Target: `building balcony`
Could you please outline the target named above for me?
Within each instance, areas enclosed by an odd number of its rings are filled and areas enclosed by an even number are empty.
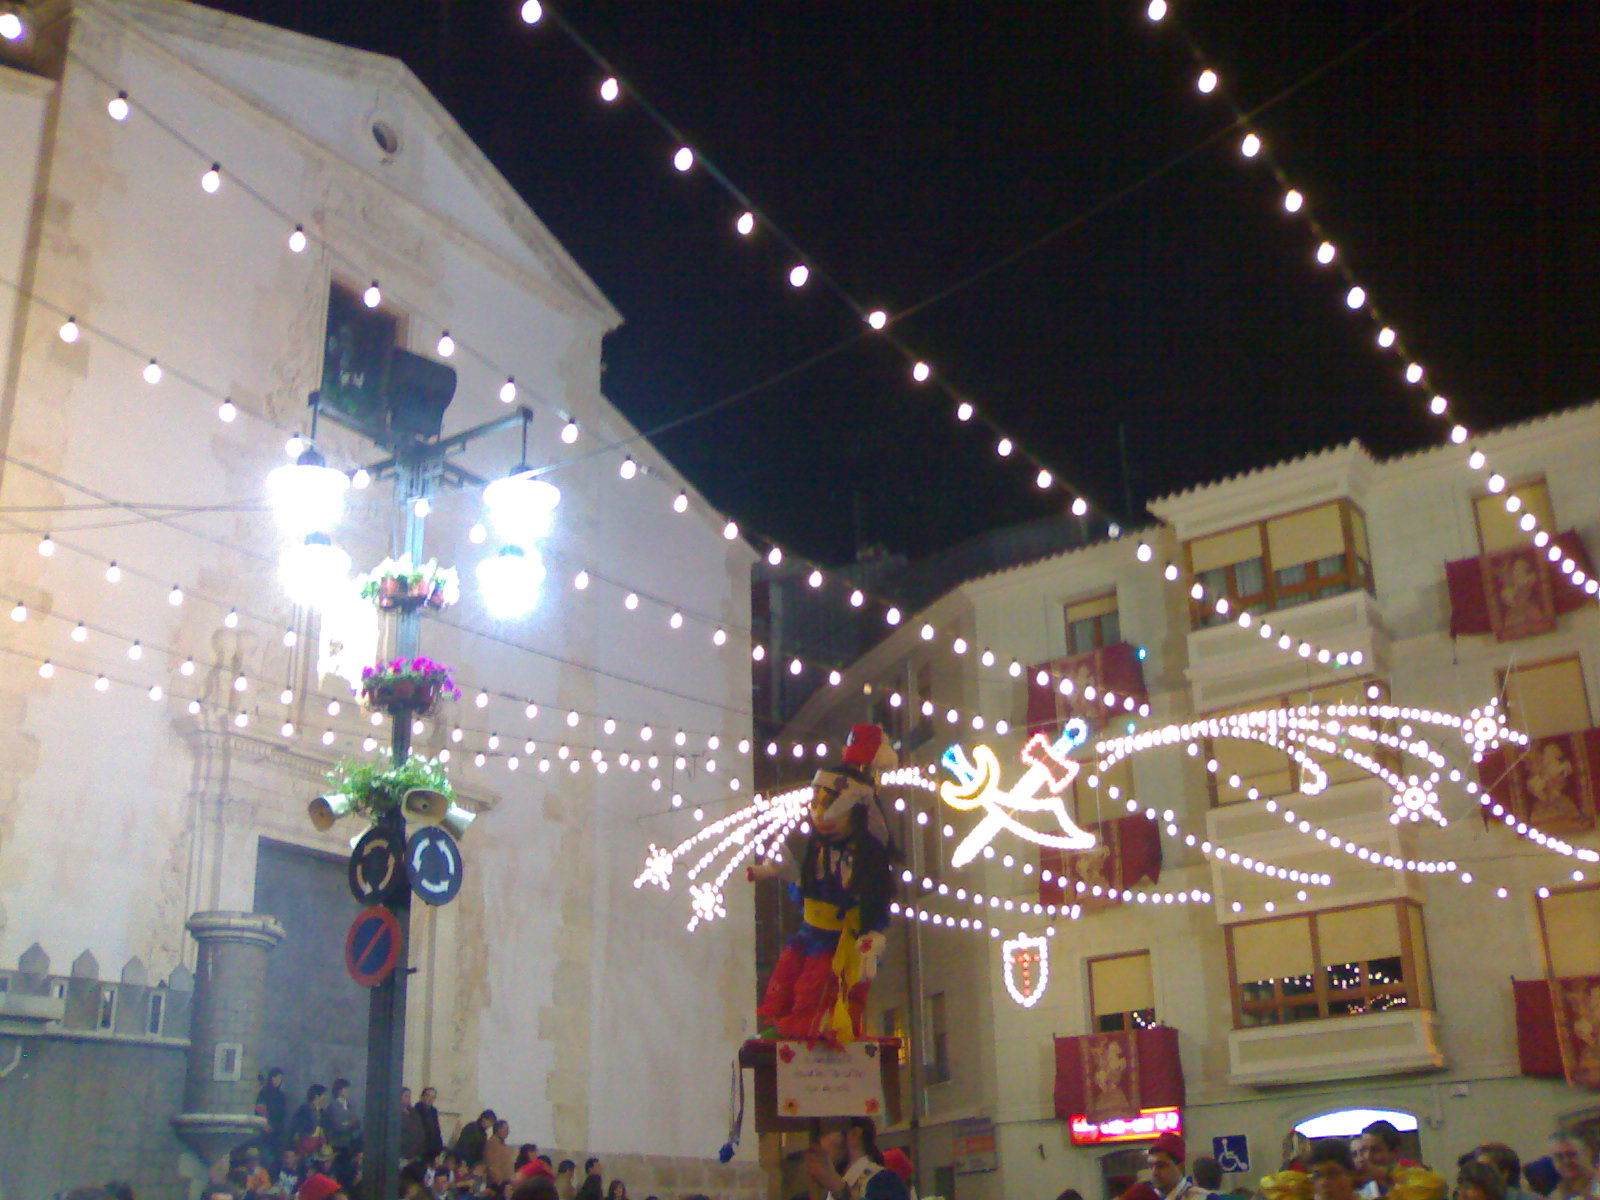
[[[1369,591],[1358,589],[1263,616],[1274,628],[1333,651],[1361,655],[1359,664],[1343,667],[1318,664],[1287,655],[1258,635],[1258,623],[1247,629],[1231,623],[1191,631],[1187,636],[1188,676],[1195,712],[1211,712],[1306,688],[1308,671],[1326,675],[1322,682],[1369,674],[1387,675],[1391,637],[1383,623],[1378,603]]]
[[[1549,552],[1572,559],[1587,576],[1593,574],[1587,550],[1578,534],[1570,530],[1556,535],[1546,550],[1529,544],[1444,564],[1451,607],[1451,636],[1492,634],[1501,642],[1553,632],[1560,616],[1594,601],[1591,595],[1557,569]]]
[[[1404,1009],[1235,1030],[1228,1033],[1229,1081],[1240,1085],[1263,1086],[1316,1083],[1332,1080],[1403,1074],[1441,1069],[1446,1064],[1438,1041],[1436,1013],[1422,1009]]]

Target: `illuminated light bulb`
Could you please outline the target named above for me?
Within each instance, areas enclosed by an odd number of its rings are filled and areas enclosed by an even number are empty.
[[[232,423],[236,418],[238,414],[237,406],[232,402],[231,398],[226,398],[217,408],[217,418],[224,423]]]
[[[198,715],[201,710],[201,706],[198,700],[190,700],[187,706],[187,711],[192,715]]]
[[[575,420],[569,419],[563,427],[561,435],[562,442],[567,445],[573,445],[578,441],[579,433],[579,428]]]
[[[693,167],[694,161],[693,151],[689,147],[685,146],[680,148],[674,153],[673,165],[680,173],[687,172]]]
[[[637,593],[629,592],[626,596],[624,602],[625,608],[629,611],[635,611],[638,607],[640,602]]]
[[[1196,84],[1198,90],[1203,94],[1209,94],[1215,90],[1219,81],[1216,72],[1208,68],[1199,73]]]
[[[14,622],[21,623],[26,621],[28,616],[28,611],[24,603],[19,600],[11,611],[11,617]]]
[[[748,236],[753,232],[755,225],[755,219],[753,213],[745,210],[737,219],[735,225],[737,233],[741,236]]]
[[[1347,307],[1353,310],[1360,309],[1366,302],[1366,294],[1363,288],[1358,285],[1351,287],[1347,293],[1345,300]]]
[[[957,655],[964,655],[968,648],[968,644],[964,638],[958,637],[952,641],[952,651]]]
[[[1421,382],[1424,376],[1424,368],[1418,363],[1413,362],[1407,366],[1404,377],[1407,383],[1415,385]]]
[[[896,607],[892,606],[885,612],[885,619],[887,624],[892,625],[898,625],[902,618],[900,610]]]
[[[239,621],[239,617],[236,609],[230,609],[223,622],[226,628],[232,629],[237,628]]]
[[[599,89],[599,95],[603,102],[610,103],[615,102],[620,96],[620,83],[615,77],[608,77],[601,82]]]
[[[128,95],[125,91],[121,91],[107,103],[107,113],[114,121],[121,122],[125,121],[131,113],[131,107],[128,99]]]
[[[156,360],[152,358],[142,371],[142,376],[147,384],[156,385],[161,381],[163,374],[162,369]]]
[[[1045,469],[1041,469],[1036,476],[1036,486],[1042,490],[1047,490],[1053,485],[1053,478],[1052,473]]]
[[[1145,562],[1151,561],[1153,554],[1152,548],[1146,543],[1141,542],[1136,549],[1136,557],[1138,561]]]
[[[964,423],[970,420],[974,414],[974,407],[970,402],[963,400],[957,405],[956,412],[957,420]]]
[[[1298,213],[1303,206],[1304,200],[1303,196],[1297,189],[1289,189],[1285,194],[1283,203],[1286,211],[1290,213]]]
[[[93,685],[96,691],[103,693],[109,690],[109,681],[105,675],[101,674],[96,679]]]
[[[800,659],[796,658],[791,660],[789,671],[792,676],[799,676],[803,671],[803,664]]]
[[[529,26],[536,24],[543,18],[543,7],[539,0],[525,0],[520,9],[520,16],[522,21]]]
[[[719,628],[712,634],[712,640],[714,645],[720,647],[724,645],[727,641],[727,635],[724,629]]]
[[[374,309],[382,303],[382,294],[378,282],[374,279],[363,293],[362,299],[367,308]]]
[[[818,569],[813,569],[808,576],[807,580],[808,586],[814,589],[818,589],[823,585],[824,579],[822,572]]]
[[[1449,404],[1447,398],[1441,395],[1435,395],[1432,399],[1429,406],[1430,412],[1434,415],[1442,415],[1448,410]]]
[[[436,346],[437,353],[442,358],[449,358],[453,356],[457,345],[447,329],[441,334]]]
[[[1146,15],[1151,22],[1158,23],[1164,19],[1168,11],[1167,0],[1151,0],[1146,9]]]
[[[489,697],[486,690],[480,689],[475,698],[474,702],[476,707],[481,709],[486,707],[489,701]],[[572,720],[571,724],[577,723]]]
[[[412,503],[412,509],[416,516],[420,518],[425,518],[431,513],[432,509],[431,500],[425,496],[418,496]]]
[[[1465,442],[1469,436],[1467,429],[1463,426],[1459,425],[1452,426],[1449,436],[1453,444],[1461,444]]]
[[[1521,498],[1513,494],[1507,496],[1505,503],[1505,507],[1508,512],[1513,514],[1519,511],[1522,506]]]
[[[168,604],[174,607],[181,606],[184,600],[184,593],[179,585],[174,584],[168,595]]]
[[[1525,532],[1532,532],[1538,523],[1532,513],[1524,513],[1519,522],[1520,529]]]
[[[1376,336],[1377,344],[1382,348],[1387,349],[1392,347],[1396,341],[1396,332],[1391,328],[1387,327],[1383,327]]]
[[[245,676],[241,675],[235,677],[233,684],[233,689],[237,692],[245,692],[248,688],[248,682]]]
[[[72,344],[77,342],[80,336],[80,329],[74,318],[70,316],[58,329],[58,335],[65,344]]]
[[[588,572],[584,569],[580,569],[574,577],[573,582],[573,586],[575,590],[582,591],[587,589],[590,583],[590,577]]]
[[[680,629],[683,624],[683,617],[682,613],[678,611],[674,611],[669,618],[669,627],[674,630]]]
[[[338,700],[331,700],[326,707],[327,716],[338,716],[342,707]]]
[[[739,528],[736,522],[730,520],[725,523],[723,531],[723,535],[725,539],[731,541],[736,539],[739,535]]]
[[[914,381],[920,383],[925,382],[931,377],[931,369],[927,363],[922,361],[918,361],[913,365],[911,374]]]
[[[753,661],[760,662],[767,656],[764,647],[758,643],[752,646],[751,656]]]
[[[1086,515],[1089,507],[1087,501],[1082,497],[1076,497],[1071,506],[1072,515],[1076,517],[1082,517]]]
[[[831,686],[839,686],[842,681],[842,674],[836,669],[832,669],[828,675],[828,681]]]
[[[214,162],[209,169],[202,175],[201,184],[203,190],[210,194],[214,194],[220,189],[221,183],[220,165]]]
[[[768,564],[774,567],[780,565],[783,560],[783,555],[781,549],[774,545],[769,551],[767,557]]]
[[[140,641],[136,640],[129,646],[127,653],[130,660],[135,661],[142,659],[143,653],[142,645]]]
[[[38,672],[41,678],[49,679],[53,677],[55,673],[55,668],[53,664],[50,660],[45,660],[40,666]]]
[[[687,512],[689,505],[689,500],[686,491],[680,491],[674,499],[672,507],[674,512],[681,514]]]
[[[638,470],[637,462],[630,455],[625,457],[619,465],[619,474],[622,479],[626,480],[630,480],[636,477]]]
[[[1013,441],[1009,438],[1002,438],[998,443],[996,447],[997,454],[1002,458],[1010,456],[1014,448]]]
[[[1247,133],[1240,143],[1240,153],[1247,158],[1255,158],[1259,153],[1262,146],[1260,137],[1253,133]]]
[[[303,252],[307,247],[308,239],[302,225],[297,224],[288,239],[288,246],[292,253],[298,254]]]
[[[1336,256],[1336,249],[1331,242],[1325,241],[1318,246],[1316,253],[1316,258],[1319,264],[1326,265],[1332,262]]]
[[[1492,473],[1486,482],[1487,490],[1491,493],[1497,494],[1503,491],[1506,485],[1505,478],[1498,473]]]
[[[286,456],[292,459],[297,459],[309,448],[306,440],[301,434],[295,433],[285,440],[284,449]]]
[[[809,268],[804,264],[798,264],[791,269],[788,276],[791,286],[798,289],[805,286],[809,278]]]

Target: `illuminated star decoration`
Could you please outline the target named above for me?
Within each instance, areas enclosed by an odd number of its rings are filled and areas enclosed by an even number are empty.
[[[1066,756],[1088,738],[1087,723],[1074,717],[1053,744],[1044,734],[1033,734],[1019,756],[1029,767],[1009,790],[999,786],[1001,772],[994,752],[985,744],[974,748],[975,766],[958,744],[946,750],[940,761],[957,779],[940,785],[940,797],[951,807],[964,811],[982,808],[984,816],[952,852],[951,867],[960,868],[973,860],[1002,829],[1041,846],[1066,850],[1086,850],[1096,845],[1096,836],[1079,828],[1067,813],[1062,796],[1078,775],[1081,766]],[[1042,831],[1017,818],[1016,812],[1046,814],[1058,823],[1061,833]]]
[[[1508,741],[1523,745],[1528,744],[1528,738],[1508,725],[1497,698],[1491,698],[1487,703],[1470,711],[1462,729],[1464,739],[1473,752],[1475,762],[1485,753],[1496,749]]]

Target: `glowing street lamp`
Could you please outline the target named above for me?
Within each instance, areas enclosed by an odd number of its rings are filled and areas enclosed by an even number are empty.
[[[300,542],[286,546],[280,557],[279,576],[286,591],[297,605],[318,609],[337,598],[347,584],[351,563],[350,555],[334,544],[326,533],[310,532]]]
[[[343,514],[345,496],[351,481],[343,472],[327,466],[324,458],[313,446],[301,452],[294,463],[279,467],[269,473],[267,481],[268,494],[281,527],[290,537],[301,537],[335,528]]]
[[[489,483],[484,490],[484,500],[495,531],[503,542],[522,547],[530,547],[548,535],[553,523],[554,512],[562,495],[556,486],[538,477],[534,469],[523,462],[507,476]]]
[[[526,549],[516,544],[507,544],[496,554],[480,562],[477,568],[477,576],[485,609],[497,620],[510,620],[522,616],[536,605],[546,572],[541,557],[535,549]]]

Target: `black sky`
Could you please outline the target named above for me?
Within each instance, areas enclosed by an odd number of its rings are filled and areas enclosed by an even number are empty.
[[[568,0],[559,11],[853,295],[893,311],[916,304],[1143,180],[1232,122],[1225,105],[1200,98],[1182,40],[1143,18],[1145,0],[1035,0],[1013,3],[810,0]],[[1600,396],[1598,5],[1531,0],[1173,0],[1173,8],[1247,110],[1269,101],[1368,37],[1368,44],[1273,106],[1254,122],[1385,311],[1473,427],[1508,422]],[[1346,312],[1340,278],[1313,266],[1311,235],[1283,214],[1270,172],[1241,163],[1232,134],[1164,171],[1046,245],[896,326],[940,372],[1112,512],[1125,508],[1118,430],[1126,432],[1132,505],[1176,488],[1356,437],[1383,453],[1429,444],[1438,435],[1365,321]],[[768,240],[733,237],[734,205],[702,172],[680,177],[669,164],[674,145],[631,104],[601,105],[596,70],[551,22],[524,27],[511,0],[216,0],[211,6],[405,59],[628,318],[607,343],[606,394],[645,430],[758,383],[863,330],[857,318],[817,288],[796,294],[783,280],[791,260]],[[911,385],[899,356],[869,336],[820,365],[660,439],[660,447],[710,498],[751,528],[833,563],[848,559],[861,539],[920,556],[993,526],[1043,514],[1030,475],[953,421],[947,393]]]

